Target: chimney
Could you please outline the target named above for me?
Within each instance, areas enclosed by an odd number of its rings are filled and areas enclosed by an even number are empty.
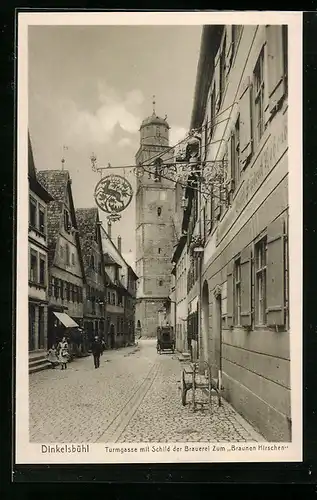
[[[121,254],[121,247],[122,241],[121,236],[118,236],[117,241],[117,247],[120,254]]]
[[[109,228],[107,230],[109,238],[111,239],[111,223],[109,220],[108,225],[107,227]]]

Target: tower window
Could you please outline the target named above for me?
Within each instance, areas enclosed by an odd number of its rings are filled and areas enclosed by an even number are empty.
[[[161,216],[162,211],[161,207],[158,207],[157,210],[157,215],[160,216]]]

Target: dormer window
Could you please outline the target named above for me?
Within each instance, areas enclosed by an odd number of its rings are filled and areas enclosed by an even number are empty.
[[[68,210],[65,209],[64,212],[64,225],[65,231],[69,233],[71,228],[71,224],[70,217]]]

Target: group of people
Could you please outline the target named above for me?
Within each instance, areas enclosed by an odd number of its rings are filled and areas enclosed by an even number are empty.
[[[48,351],[47,358],[51,364],[53,369],[54,368],[60,365],[62,370],[67,368],[67,364],[70,358],[69,349],[69,345],[66,337],[63,337],[61,341],[56,345],[58,346],[53,345]],[[95,369],[100,367],[100,358],[103,353],[105,346],[104,342],[100,340],[98,336],[95,336],[92,342],[91,347],[91,351],[93,355]]]
[[[62,370],[67,368],[67,364],[69,360],[70,357],[69,352],[69,346],[66,337],[63,337],[61,341],[56,345],[58,346],[52,345],[52,346],[48,351],[47,358],[50,363],[51,363],[52,367],[53,368],[54,368],[60,365]]]

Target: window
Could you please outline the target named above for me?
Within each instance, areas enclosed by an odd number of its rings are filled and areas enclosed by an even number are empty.
[[[90,268],[94,270],[95,268],[95,260],[94,255],[91,255],[90,258]]]
[[[75,302],[75,289],[74,291],[75,286],[73,284],[69,285],[71,286],[71,298],[72,302]]]
[[[260,325],[266,324],[266,260],[267,242],[266,237],[261,240],[255,245],[255,282],[256,288],[255,292],[256,304],[256,323]]]
[[[62,281],[60,279],[56,278],[55,281],[55,289],[56,295],[55,295],[57,299],[60,298],[61,294]]]
[[[112,304],[115,305],[116,305],[116,298],[115,293],[112,293]]]
[[[234,129],[232,136],[232,140],[231,147],[232,147],[231,154],[231,158],[232,166],[231,164],[232,174],[232,178],[234,182],[234,186],[235,188],[238,184],[240,179],[240,117],[238,117]]]
[[[70,284],[68,283],[66,283],[66,300],[69,301],[70,301]]]
[[[158,252],[160,255],[161,251],[161,248],[158,248]]]
[[[158,207],[157,210],[157,215],[160,216],[161,216],[162,209],[160,208],[162,207]]]
[[[45,257],[40,257],[40,264],[39,275],[40,273],[39,281],[41,285],[45,285],[46,283],[46,262]]]
[[[38,279],[38,255],[36,251],[31,250],[30,259],[30,281],[34,283],[37,283]]]
[[[78,302],[78,286],[76,285],[74,285],[74,300],[72,301],[77,302]]]
[[[111,302],[111,297],[110,292],[107,292],[107,303],[110,304]]]
[[[216,109],[216,103],[215,90],[215,86],[214,84],[213,89],[211,94],[210,105],[210,123],[209,132],[210,138],[212,137],[215,125]]]
[[[161,136],[161,131],[159,126],[157,126],[156,129],[156,136],[159,136],[157,137]]]
[[[72,265],[75,265],[75,255],[76,254],[72,253]]]
[[[66,242],[65,249],[65,255],[66,265],[70,265],[70,251],[69,246]]]
[[[225,84],[226,64],[226,38],[224,38],[220,55],[220,71],[219,92],[220,93],[219,100],[220,98],[219,105],[220,105],[224,94]]]
[[[257,142],[259,142],[263,134],[264,130],[264,90],[265,92],[264,83],[264,48],[262,48],[261,52],[254,70],[254,113],[255,137]]]
[[[241,262],[240,258],[235,261],[234,272],[234,323],[237,325],[241,325]]]
[[[36,201],[32,198],[30,198],[29,203],[29,218],[30,218],[29,222],[31,226],[36,228],[37,226],[37,205]]]
[[[50,281],[50,287],[49,294],[54,297],[55,295],[55,279],[52,277]]]
[[[163,286],[163,280],[160,279],[159,282],[159,286]]]
[[[240,25],[232,25],[232,30],[231,34],[232,40],[232,53],[233,57],[235,53],[236,52],[240,36],[242,28],[242,26]]]
[[[61,294],[61,298],[63,301],[66,293],[66,291],[65,293],[66,287],[66,281],[65,283],[62,279],[61,282],[61,292],[60,296]]]
[[[39,210],[39,230],[43,233],[45,233],[45,213],[44,208],[40,207]]]

